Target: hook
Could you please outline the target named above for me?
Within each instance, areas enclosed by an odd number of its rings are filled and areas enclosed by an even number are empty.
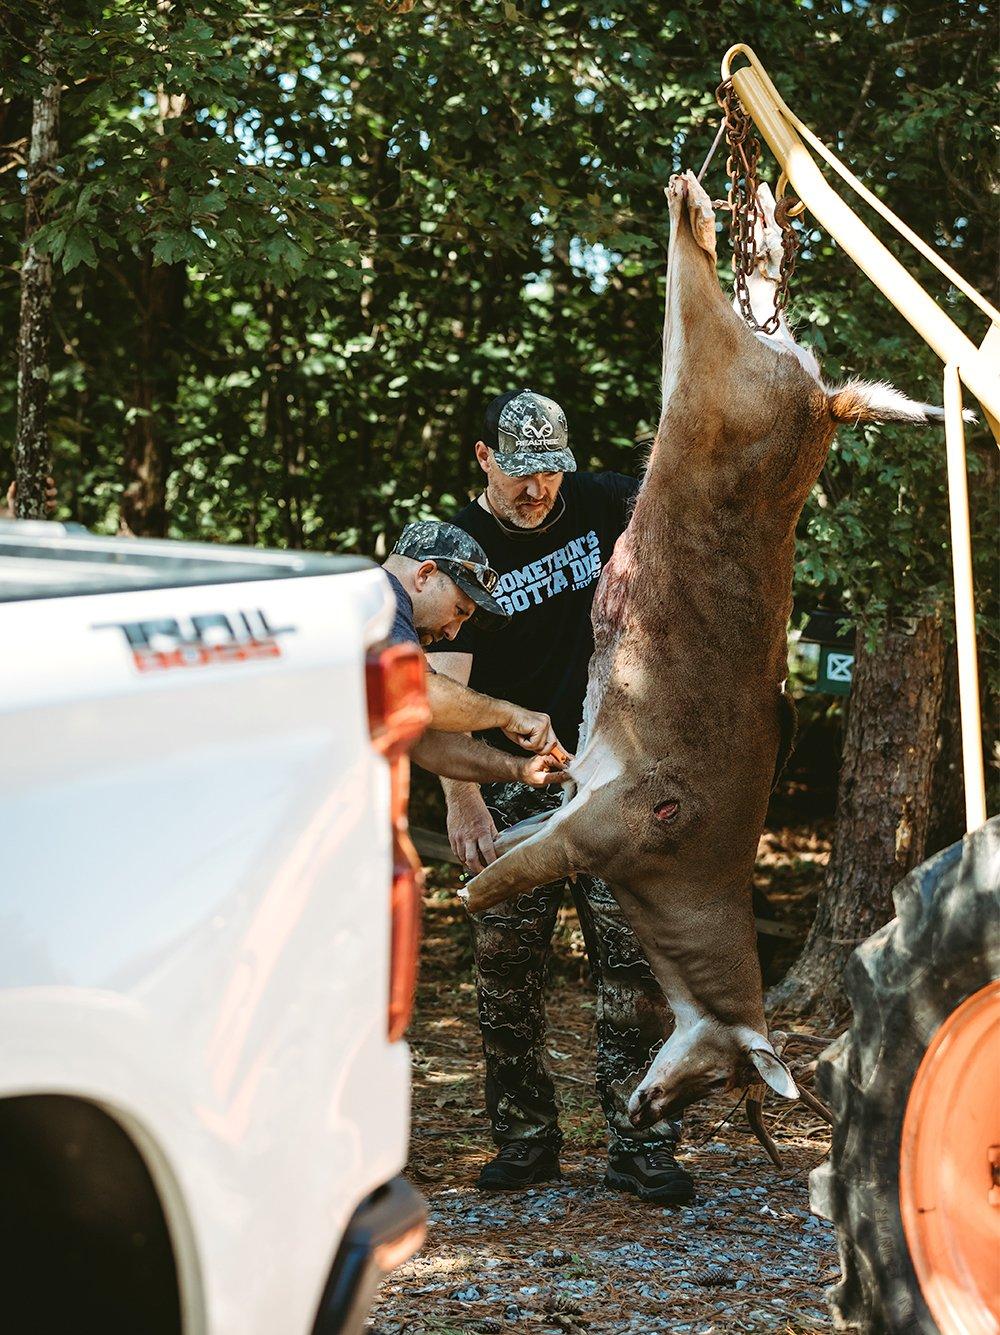
[[[775,193],[776,202],[781,201],[789,184],[787,173],[783,169],[779,176]],[[800,199],[785,209],[786,218],[799,218],[805,211],[805,203]]]

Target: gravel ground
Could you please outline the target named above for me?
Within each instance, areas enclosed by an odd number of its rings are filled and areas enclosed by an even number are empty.
[[[412,1040],[415,1074],[410,1176],[429,1202],[429,1234],[422,1252],[381,1286],[368,1329],[374,1335],[439,1335],[522,1331],[596,1335],[655,1332],[807,1332],[831,1330],[822,1290],[840,1276],[832,1229],[808,1213],[807,1176],[829,1147],[826,1128],[800,1105],[767,1104],[764,1114],[785,1162],[781,1171],[772,1166],[737,1112],[722,1126],[735,1098],[702,1104],[687,1118],[681,1160],[695,1177],[699,1196],[690,1208],[657,1208],[604,1188],[603,1122],[592,1090],[592,1004],[575,917],[565,910],[557,937],[549,1012],[550,1054],[562,1104],[564,1181],[516,1195],[481,1195],[470,1184],[491,1150],[480,1096],[482,1075],[466,925],[446,875],[427,899],[423,974]],[[792,1063],[808,1082],[812,1051]]]

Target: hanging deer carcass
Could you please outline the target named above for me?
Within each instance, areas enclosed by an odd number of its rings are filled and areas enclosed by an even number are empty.
[[[631,1099],[630,1116],[638,1128],[675,1114],[708,1093],[763,1082],[788,1099],[800,1096],[790,1072],[768,1038],[749,889],[789,705],[783,696],[796,522],[840,422],[941,420],[940,410],[910,401],[889,386],[855,382],[836,390],[823,386],[812,354],[796,345],[783,321],[776,337],[755,336],[725,300],[716,275],[715,212],[692,173],[674,176],[667,191],[671,224],[663,347],[663,412],[633,516],[601,578],[593,608],[595,640],[573,796],[558,811],[515,826],[498,840],[502,855],[468,886],[468,907],[476,912],[526,889],[585,870],[612,884],[672,1008],[676,1025]],[[772,310],[780,235],[773,227],[773,200],[764,186],[758,198],[768,221],[759,238],[765,264],[751,280],[750,295],[758,321]]]

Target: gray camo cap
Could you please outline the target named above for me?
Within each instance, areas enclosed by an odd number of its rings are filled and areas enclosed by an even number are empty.
[[[491,593],[497,582],[497,575],[489,566],[487,555],[475,539],[456,525],[444,522],[426,520],[412,522],[406,525],[393,549],[394,553],[419,561],[432,560],[476,604],[477,610],[468,621],[481,629],[494,629],[508,622],[509,615]]]
[[[568,428],[565,414],[559,404],[551,399],[525,388],[502,395],[492,401],[486,409],[484,442],[493,449],[498,466],[507,476],[522,477],[537,473],[576,472],[576,461],[568,446]]]

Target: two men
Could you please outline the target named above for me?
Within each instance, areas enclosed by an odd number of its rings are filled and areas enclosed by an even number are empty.
[[[462,618],[429,653],[439,672],[486,695],[544,708],[567,747],[576,748],[593,642],[590,610],[599,575],[627,521],[639,482],[616,473],[577,473],[563,410],[552,400],[524,388],[501,396],[489,405],[475,453],[486,479],[482,494],[452,519],[477,544],[497,578],[490,593],[510,621],[495,637],[472,617]],[[479,1012],[486,1064],[486,1101],[498,1154],[481,1172],[478,1184],[484,1190],[518,1189],[559,1175],[560,1134],[553,1086],[545,1058],[544,972],[558,908],[566,886],[558,883],[534,890],[473,919]],[[609,1126],[607,1185],[655,1202],[680,1203],[693,1197],[693,1181],[674,1159],[678,1127],[666,1122],[637,1135],[629,1122],[625,1105],[671,1023],[662,994],[608,885],[582,874],[571,886],[597,988],[597,1088]],[[515,781],[493,782],[482,792],[477,784],[445,778],[449,834],[455,854],[474,871],[495,859],[496,818],[509,825],[559,802],[555,794]],[[510,732],[480,717],[471,724],[499,749],[513,751]]]
[[[429,668],[428,699],[431,711],[431,726],[411,752],[414,760],[424,768],[453,779],[481,782],[517,782],[535,788],[567,781],[564,765],[568,757],[559,745],[548,716],[503,699],[483,695]],[[449,524],[427,521],[408,524],[383,567],[395,595],[396,611],[392,639],[429,645],[442,639],[451,641],[464,623],[471,623],[488,630],[504,625],[509,616],[491,593],[498,579],[478,544],[462,530]],[[508,740],[533,753],[530,757],[511,755],[464,734],[476,728],[497,728]]]

